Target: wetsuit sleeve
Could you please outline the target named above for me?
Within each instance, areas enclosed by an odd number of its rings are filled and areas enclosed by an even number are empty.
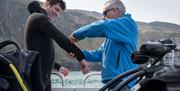
[[[59,71],[59,70],[61,66],[61,65],[55,62],[54,67],[55,70]]]
[[[60,31],[49,21],[48,17],[44,16],[43,16],[37,21],[40,23],[38,23],[41,29],[40,30],[45,33],[49,36],[51,36],[52,40],[53,38],[59,46],[69,53],[72,53],[70,52],[74,53],[77,58],[77,60],[82,61],[80,60],[84,59],[84,56],[82,51],[75,45],[71,43],[69,39],[64,35],[66,34],[64,34]]]

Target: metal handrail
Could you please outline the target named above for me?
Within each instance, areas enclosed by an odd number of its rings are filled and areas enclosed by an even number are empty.
[[[59,73],[55,72],[50,73],[57,76],[61,79],[62,83],[62,88],[64,86],[64,82],[63,75],[62,77]]]
[[[97,75],[101,75],[101,72],[95,72],[87,74],[85,78],[83,80],[83,85],[85,88],[87,78],[91,77],[89,76]]]

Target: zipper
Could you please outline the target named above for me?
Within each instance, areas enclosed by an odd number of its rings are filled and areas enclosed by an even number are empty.
[[[120,61],[120,51],[118,51],[117,59],[116,68],[117,69],[118,69]]]

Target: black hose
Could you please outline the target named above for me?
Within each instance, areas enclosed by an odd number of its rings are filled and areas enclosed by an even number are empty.
[[[130,76],[125,80],[124,80],[113,89],[113,91],[120,91],[120,89],[121,89],[130,82],[140,76],[141,76],[145,75],[146,71],[144,70],[139,70],[141,71],[137,72]]]
[[[130,82],[138,77],[146,75],[151,74],[163,68],[163,65],[159,65],[155,66],[141,70],[140,71],[135,73],[130,76],[125,80],[124,80],[113,89],[113,91],[118,91],[128,84]]]
[[[127,71],[117,76],[106,84],[106,85],[99,89],[99,91],[105,91],[109,86],[114,85],[114,83],[118,82],[120,80],[126,76],[127,76],[134,73],[139,71],[143,69],[143,67],[141,66],[139,67],[138,67],[134,69]]]

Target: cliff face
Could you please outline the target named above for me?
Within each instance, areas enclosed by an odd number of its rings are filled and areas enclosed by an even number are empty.
[[[1,0],[0,7],[0,33],[1,39],[9,39],[17,41],[19,44],[21,41],[20,42],[21,38],[21,37],[18,36],[23,36],[23,28],[25,28],[21,26],[24,26],[27,18],[28,14],[25,7],[27,7],[21,2],[16,1],[18,0]]]
[[[29,15],[29,14],[26,8],[26,7],[28,3],[29,2],[33,0],[1,0],[0,7],[0,41],[2,41],[8,39],[13,40],[17,42],[21,45],[22,49],[24,46],[24,29],[26,21]],[[102,15],[100,13],[87,11],[81,10],[66,10],[54,23],[60,31],[62,31],[68,36],[76,29],[82,26],[90,23],[97,20],[102,19]],[[141,30],[139,34],[139,44],[140,44],[144,41],[150,40],[154,40],[165,37],[169,37],[170,38],[175,37],[179,38],[178,32],[180,32],[180,25],[162,22],[155,22],[149,23],[137,22],[138,25],[140,30]],[[104,39],[100,38],[96,39],[86,39],[77,44],[81,49],[92,49],[96,48],[101,44]],[[56,61],[62,61],[60,62],[65,64],[64,65],[69,67],[73,69],[73,63],[72,61],[67,61],[69,62],[68,64],[66,60],[72,60],[67,58],[66,53],[60,48],[56,45]],[[74,67],[79,67],[77,63]]]

